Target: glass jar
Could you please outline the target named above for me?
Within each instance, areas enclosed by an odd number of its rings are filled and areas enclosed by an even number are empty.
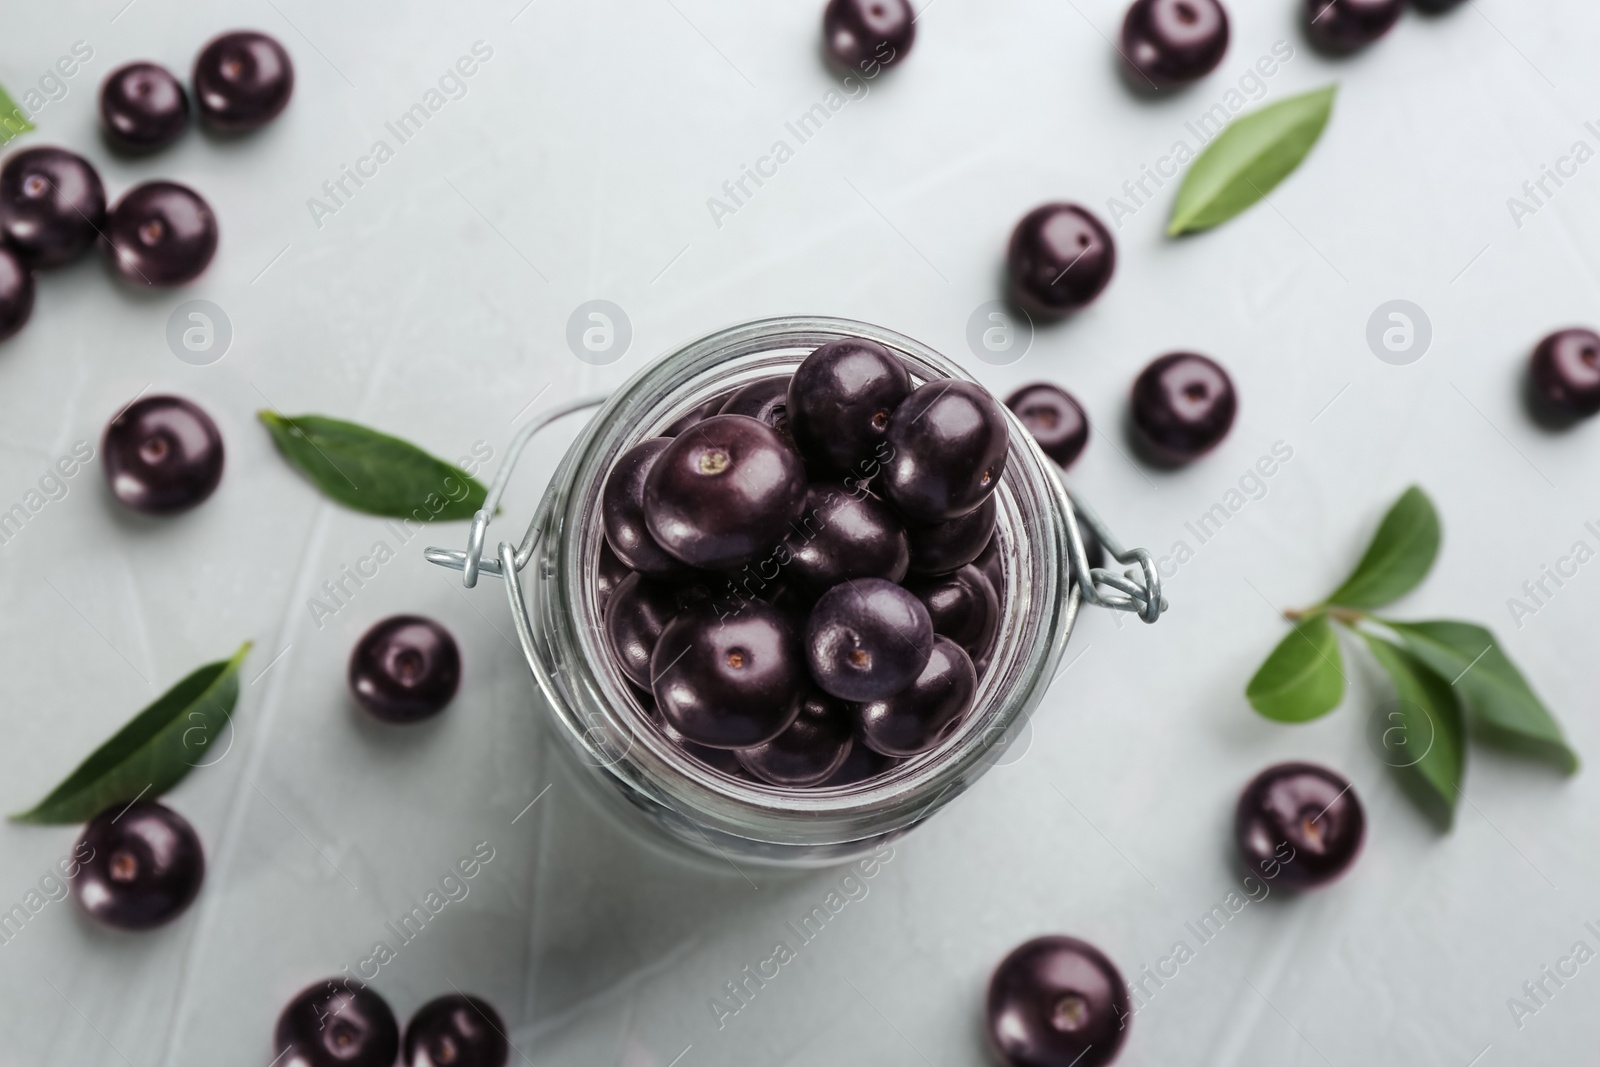
[[[917,384],[943,378],[973,380],[956,365],[918,341],[869,324],[826,318],[784,318],[747,323],[695,341],[645,367],[605,401],[557,468],[520,548],[502,542],[492,557],[483,556],[486,527],[522,445],[548,421],[587,405],[573,404],[528,427],[513,446],[477,519],[466,553],[429,549],[430,560],[465,571],[470,586],[479,572],[516,577],[505,585],[523,650],[553,714],[562,746],[590,794],[648,842],[729,870],[730,863],[810,868],[844,863],[911,829],[956,798],[992,765],[1049,688],[1084,597],[1107,606],[1139,611],[1150,622],[1160,613],[1159,578],[1144,551],[1121,552],[1102,526],[1090,519],[1108,551],[1125,563],[1140,562],[1146,579],[1089,571],[1071,502],[1053,466],[1014,417],[1009,457],[998,491],[997,534],[1004,571],[1003,620],[995,649],[966,721],[936,748],[863,782],[826,788],[785,788],[723,775],[685,754],[650,723],[606,646],[598,604],[597,565],[603,538],[599,501],[607,476],[621,454],[700,405],[754,379],[791,373],[810,351],[840,337],[865,337],[884,345],[904,361]]]

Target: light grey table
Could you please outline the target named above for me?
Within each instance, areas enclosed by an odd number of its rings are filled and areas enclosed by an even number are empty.
[[[11,5],[0,19],[0,81],[20,97],[81,41],[91,50],[24,143],[63,143],[95,158],[113,195],[155,175],[193,183],[219,211],[222,247],[208,274],[182,292],[129,293],[91,261],[42,279],[33,324],[0,349],[0,507],[7,508],[141,390],[178,392],[206,406],[227,438],[228,474],[210,502],[175,521],[143,522],[112,505],[95,461],[0,548],[0,804],[25,808],[144,703],[192,668],[254,639],[230,749],[169,796],[206,840],[211,870],[200,901],[178,924],[146,937],[113,936],[52,902],[0,949],[0,1062],[16,1066],[266,1064],[275,1013],[302,984],[360,962],[454,862],[488,841],[493,861],[375,981],[401,1016],[455,984],[498,1004],[527,1063],[640,1066],[981,1063],[980,996],[990,966],[1017,941],[1048,931],[1087,937],[1136,977],[1236,886],[1226,840],[1236,790],[1269,761],[1312,757],[1350,774],[1370,814],[1370,841],[1353,875],[1321,895],[1249,904],[1137,1015],[1123,1063],[1557,1065],[1593,1057],[1600,964],[1585,965],[1519,1028],[1506,1003],[1581,940],[1598,948],[1597,773],[1569,779],[1477,748],[1453,833],[1439,834],[1406,801],[1363,737],[1383,685],[1361,668],[1344,709],[1306,728],[1265,723],[1242,700],[1245,680],[1284,631],[1275,609],[1315,600],[1341,576],[1392,497],[1416,481],[1439,502],[1447,537],[1434,577],[1396,610],[1490,623],[1591,759],[1596,754],[1600,564],[1587,564],[1532,616],[1513,621],[1507,603],[1600,522],[1593,466],[1600,425],[1553,437],[1531,426],[1517,398],[1526,352],[1549,328],[1600,319],[1600,163],[1587,163],[1520,219],[1507,203],[1581,141],[1598,148],[1600,8],[1576,1],[1471,0],[1446,18],[1408,17],[1382,45],[1338,63],[1303,46],[1293,0],[1233,0],[1234,41],[1222,68],[1191,91],[1157,103],[1132,98],[1113,69],[1119,0],[934,0],[909,63],[861,89],[731,214],[707,206],[834,85],[818,58],[819,1],[511,0],[449,11],[427,4],[102,2]],[[587,809],[559,771],[495,581],[469,593],[420,557],[425,540],[458,547],[464,523],[403,545],[379,522],[328,504],[280,460],[253,415],[262,407],[345,416],[399,433],[450,459],[503,445],[534,410],[620,381],[669,347],[735,321],[799,311],[866,318],[935,344],[1000,391],[1039,377],[1068,384],[1101,427],[1071,481],[1132,542],[1193,557],[1167,566],[1172,613],[1155,628],[1089,611],[1021,758],[904,841],[861,899],[720,1030],[707,1002],[828,892],[834,877],[711,879],[642,854]],[[1338,80],[1336,116],[1309,161],[1264,204],[1216,232],[1174,244],[1161,236],[1172,184],[1120,221],[1118,276],[1092,310],[1038,335],[1020,363],[991,367],[967,350],[967,318],[995,295],[1009,227],[1038,201],[1074,198],[1101,212],[1281,43],[1293,50],[1258,86],[1270,100]],[[290,111],[261,134],[225,145],[196,134],[148,162],[111,159],[94,132],[97,83],[120,61],[151,57],[183,72],[212,33],[262,27],[292,50],[299,78]],[[1129,463],[1118,428],[1130,379],[1155,354],[1184,346],[1215,355],[1237,376],[1243,413],[1223,448],[1181,473],[1160,475]],[[458,700],[437,723],[407,731],[378,729],[351,710],[343,679],[350,644],[374,620],[400,610],[437,616],[462,640],[468,671]],[[72,846],[73,830],[0,825],[0,906],[19,902]],[[1416,302],[1431,320],[1432,347],[1410,366],[1380,362],[1364,340],[1369,315],[1392,298]],[[191,367],[168,350],[168,315],[188,298],[222,307],[234,333],[224,359]],[[633,336],[622,360],[596,368],[568,351],[568,316],[594,298],[624,308]],[[1281,441],[1293,456],[1204,544],[1188,528]],[[314,620],[307,601],[385,539],[399,554],[330,617]],[[476,44],[484,57],[403,145],[387,130]],[[523,522],[558,456],[545,448],[517,478],[505,519]],[[334,203],[323,190],[349,165],[370,174]],[[393,158],[362,164],[380,138]]]

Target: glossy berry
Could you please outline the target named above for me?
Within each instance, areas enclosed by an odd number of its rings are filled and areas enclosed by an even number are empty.
[[[832,776],[819,785],[823,788],[829,788],[853,785],[878,778],[905,761],[875,752],[857,741],[851,747],[843,763]]]
[[[101,87],[99,106],[103,134],[112,145],[126,152],[150,152],[173,143],[187,129],[189,122],[189,101],[187,93],[174,75],[164,67],[150,62],[135,62],[119,68],[108,75]]]
[[[1543,339],[1535,349],[1531,363],[1531,380],[1536,398],[1545,413],[1557,419],[1573,420],[1590,417],[1600,412],[1600,334],[1585,328],[1569,328],[1551,334]]]
[[[907,531],[910,543],[910,572],[922,575],[934,575],[950,573],[974,561],[987,547],[992,540],[997,521],[998,503],[992,494],[979,507],[968,513],[932,526],[911,526]]]
[[[7,248],[0,246],[0,342],[14,335],[28,322],[34,304],[35,286],[32,272]]]
[[[149,930],[173,920],[191,905],[199,893],[205,874],[204,852],[196,832],[184,817],[158,803],[138,800],[132,804],[116,803],[93,818],[84,829],[75,854],[85,859],[78,877],[71,882],[73,895],[89,917],[108,926],[131,931]]]
[[[233,133],[253,130],[267,124],[285,108],[292,94],[294,83],[293,64],[283,47],[272,37],[251,31],[239,31],[226,34],[211,41],[197,57],[193,73],[193,83],[202,120],[215,131]]]
[[[908,0],[830,0],[824,14],[824,42],[830,58],[842,68],[875,75],[877,66],[890,67],[905,58],[916,38],[915,13]]]
[[[14,153],[0,169],[0,243],[7,245],[20,261],[34,269],[49,269],[71,263],[87,251],[106,222],[106,196],[98,173],[84,158],[62,148],[39,147]]]
[[[645,481],[645,511],[649,532],[659,546],[684,563],[707,569],[735,569],[776,547],[803,509],[806,492],[805,468],[794,448],[774,430],[756,419],[735,415],[718,415],[686,429],[655,461]]]
[[[918,579],[906,586],[927,608],[935,633],[949,638],[964,649],[975,662],[986,660],[992,649],[1001,625],[1000,603],[989,578],[977,567],[969,565],[943,577]]]
[[[1135,0],[1126,14],[1122,28],[1120,50],[1134,86],[1167,89],[1193,82],[1214,70],[1225,54],[1229,41],[1229,22],[1226,12],[1218,0]]]
[[[277,1021],[274,1040],[275,1067],[393,1067],[401,1046],[399,1025],[387,1003],[375,991],[348,976],[331,978],[306,988],[284,1008]]]
[[[208,498],[219,484],[224,468],[224,445],[217,427],[206,413],[189,401],[171,395],[140,398],[113,418],[104,432],[102,448],[108,485],[119,502],[133,510],[152,515],[169,515],[192,508]]]
[[[461,994],[451,994],[437,998],[418,1009],[407,1025],[404,1038],[404,1064],[408,1067],[503,1067],[508,1061],[510,1051],[503,1021],[494,1008],[480,998]]]
[[[439,713],[455,695],[461,678],[461,663],[457,644],[445,628],[431,619],[410,615],[396,615],[371,627],[355,646],[348,665],[348,684],[358,703],[376,718],[387,723],[406,724],[418,722]]]
[[[599,548],[596,573],[596,606],[603,616],[610,599],[622,582],[634,572],[617,557],[606,541],[602,540]]]
[[[972,659],[962,648],[946,637],[935,636],[926,665],[910,686],[892,695],[859,704],[856,709],[858,735],[863,743],[884,755],[910,757],[935,748],[955,731],[972,707],[977,687],[977,675]]]
[[[813,679],[827,693],[848,701],[867,701],[889,696],[908,688],[925,669],[934,643],[932,624],[925,607],[913,594],[897,584],[879,579],[863,579],[844,582],[825,593],[812,609],[806,625],[805,644],[806,659]]]
[[[886,439],[893,452],[884,469],[880,484],[883,495],[910,523],[927,525],[943,522],[974,510],[997,489],[1007,463],[1010,439],[1009,423],[1000,406],[980,385],[956,380],[938,380],[919,387],[895,410]]]
[[[1365,821],[1363,808],[1349,782],[1336,772],[1307,763],[1285,763],[1268,768],[1250,782],[1239,798],[1235,822],[1235,836],[1242,860],[1252,873],[1289,888],[1308,889],[1329,883],[1344,873],[1358,855],[1364,839]]]
[[[176,286],[194,280],[207,268],[218,246],[217,221],[208,203],[190,188],[173,182],[155,181],[135,187],[124,196],[107,219],[103,243],[115,271],[130,284],[155,287]]]
[[[1013,232],[1007,254],[1012,301],[1029,313],[1046,318],[1058,317],[1086,306],[1105,289],[1115,271],[1116,253],[1112,235],[1092,213],[1076,204],[1048,203],[1026,214]]]
[[[714,748],[688,740],[655,711],[652,715],[652,721],[667,739],[691,758],[711,769],[733,777],[745,777],[746,773],[734,750]],[[654,708],[654,697],[646,695],[646,699]]]
[[[623,579],[610,599],[604,621],[606,635],[618,668],[633,683],[647,690],[651,688],[650,662],[657,642],[668,623],[689,606],[707,600],[704,589],[697,585],[683,586],[638,574]]]
[[[904,525],[884,502],[862,489],[852,493],[825,483],[811,485],[801,517],[793,524],[776,561],[781,564],[780,573],[819,595],[848,579],[879,578],[899,583],[906,575],[910,559],[909,543]]]
[[[1308,35],[1313,44],[1323,51],[1340,54],[1353,52],[1377,40],[1389,31],[1397,21],[1403,9],[1403,0],[1304,0]]]
[[[997,966],[987,990],[986,1019],[989,1042],[997,1059],[1007,1067],[1104,1067],[1114,1061],[1120,1053],[1132,1015],[1128,990],[1116,966],[1094,946],[1071,937],[1053,936],[1036,938],[1018,947]]]
[[[1029,431],[1045,455],[1064,469],[1070,467],[1083,451],[1089,439],[1090,429],[1086,414],[1077,400],[1064,390],[1054,385],[1041,383],[1020,388],[1008,397],[1006,404]]]
[[[649,532],[645,512],[644,492],[646,477],[657,459],[672,443],[671,438],[650,438],[632,447],[617,460],[608,477],[602,492],[601,515],[606,541],[619,559],[628,567],[641,573],[660,576],[684,571],[683,564],[659,546]]]
[[[912,391],[912,380],[904,363],[881,344],[863,339],[845,338],[827,343],[811,353],[798,367],[790,382],[787,410],[791,433],[806,459],[819,467],[870,479],[887,455],[886,439],[891,417],[898,406]]]
[[[716,748],[742,748],[765,743],[785,731],[798,715],[805,670],[797,629],[789,614],[759,601],[744,604],[734,613],[709,603],[681,613],[668,625],[658,641],[651,661],[652,690],[660,713],[684,738]]]
[[[698,404],[683,414],[658,435],[662,437],[669,438],[677,437],[689,427],[697,424],[719,413],[721,407],[732,393],[723,393]]]
[[[1149,459],[1159,464],[1175,466],[1187,463],[1215,447],[1229,433],[1237,411],[1237,397],[1230,377],[1221,366],[1204,356],[1190,353],[1172,353],[1156,359],[1139,375],[1132,390],[1132,418],[1137,440]]]
[[[787,416],[787,400],[790,376],[770,376],[751,383],[733,392],[719,409],[717,414],[730,415],[742,415],[757,419],[787,438],[790,434]]]
[[[738,750],[737,760],[755,778],[773,785],[795,787],[817,785],[835,775],[843,765],[853,745],[853,723],[848,709],[842,702],[815,690],[808,690],[802,699],[800,714],[785,731],[767,743]]]

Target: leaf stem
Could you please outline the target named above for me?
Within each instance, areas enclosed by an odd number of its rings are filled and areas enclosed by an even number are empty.
[[[1369,617],[1367,613],[1354,609],[1318,605],[1304,609],[1290,609],[1283,612],[1284,618],[1291,622],[1298,622],[1321,615],[1325,615],[1334,620],[1352,628]]]

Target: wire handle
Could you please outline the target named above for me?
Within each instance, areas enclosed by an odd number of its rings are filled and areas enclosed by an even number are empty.
[[[506,490],[512,473],[526,447],[533,437],[557,421],[571,414],[603,404],[609,395],[601,394],[583,398],[555,407],[529,423],[514,437],[489,489],[483,507],[476,512],[472,521],[466,551],[428,547],[423,554],[429,562],[462,572],[465,588],[474,588],[480,573],[504,578],[506,553],[502,551],[486,560],[483,555],[489,524]],[[530,527],[522,544],[511,556],[514,571],[519,571],[527,565],[538,542],[539,532],[537,522]],[[509,547],[509,543],[502,543],[502,549]]]
[[[1168,606],[1161,592],[1161,579],[1150,552],[1141,548],[1127,549],[1088,505],[1075,502],[1052,463],[1052,483],[1068,536],[1068,550],[1073,574],[1086,601],[1106,609],[1136,613],[1146,623],[1155,623]],[[532,522],[521,545],[513,549],[509,542],[501,542],[495,555],[484,558],[488,527],[505,492],[514,469],[532,438],[564,417],[603,404],[608,396],[596,394],[558,406],[529,422],[513,440],[487,494],[483,508],[474,514],[465,551],[428,547],[424,558],[435,564],[463,572],[464,587],[474,588],[481,573],[504,578],[508,570],[519,573],[527,564],[538,544],[542,523]],[[1109,555],[1129,568],[1121,574],[1102,568],[1090,568],[1079,523],[1086,524]]]

